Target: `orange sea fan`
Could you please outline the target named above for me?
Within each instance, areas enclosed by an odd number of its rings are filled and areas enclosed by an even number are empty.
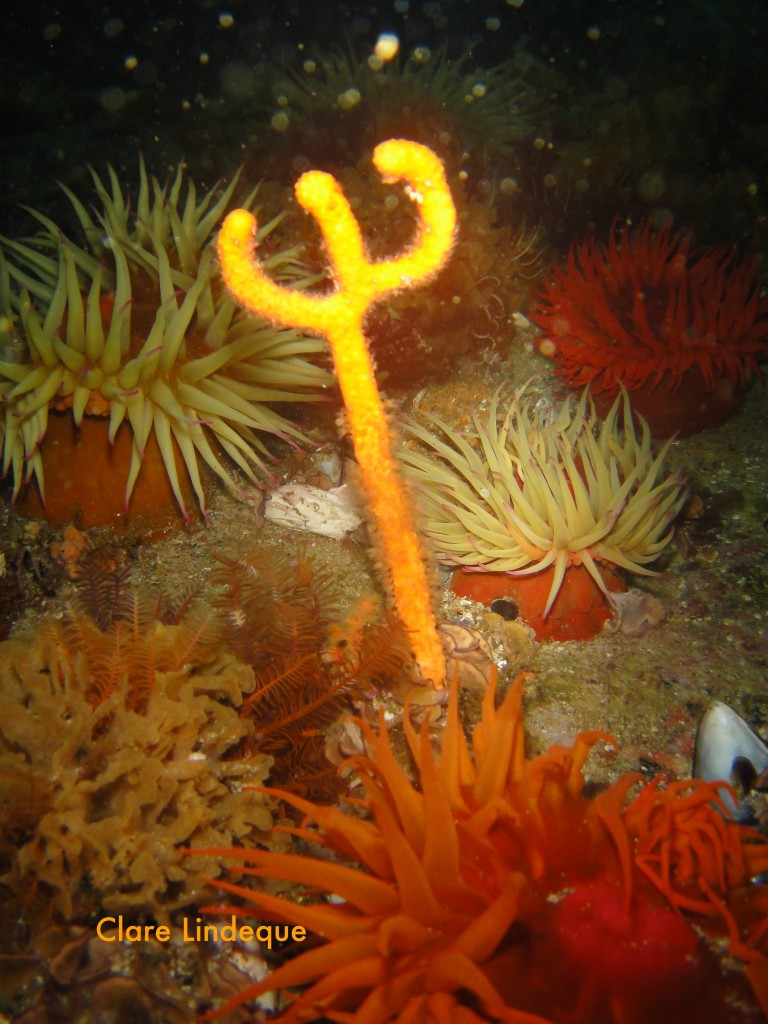
[[[768,913],[765,901],[750,901],[750,878],[768,867],[768,845],[754,830],[725,821],[717,813],[718,785],[697,781],[662,789],[625,775],[593,800],[584,795],[583,766],[592,746],[610,738],[599,732],[582,733],[571,747],[555,746],[531,760],[525,756],[521,705],[522,677],[495,709],[495,679],[488,690],[470,752],[459,722],[456,686],[452,692],[441,757],[435,758],[428,733],[406,725],[406,736],[418,768],[419,784],[412,783],[396,760],[383,720],[378,737],[363,724],[370,754],[349,760],[365,786],[368,819],[269,789],[306,816],[295,836],[353,862],[246,849],[193,851],[232,858],[245,875],[283,879],[334,895],[334,903],[298,903],[225,882],[213,883],[259,909],[262,918],[300,925],[323,940],[202,1019],[211,1019],[270,990],[305,986],[279,1018],[282,1024],[323,1019],[360,1024],[503,1021],[512,1024],[659,1024],[684,1019],[702,1024],[730,1024],[728,1004],[741,978],[722,977],[714,956],[687,921],[690,912],[703,915],[730,940],[731,953],[749,962],[749,977],[762,1000]],[[252,911],[238,905],[202,908],[210,913],[246,916]]]
[[[743,386],[758,369],[758,358],[768,352],[768,297],[760,296],[760,281],[754,256],[739,259],[733,251],[723,247],[691,252],[691,234],[673,233],[668,225],[653,234],[650,220],[646,220],[634,231],[614,225],[605,244],[590,236],[572,247],[565,267],[553,268],[537,299],[531,318],[545,332],[538,349],[557,363],[557,371],[576,389],[589,385],[594,393],[616,394],[622,385],[631,391],[646,385],[665,391],[676,391],[688,371],[697,371],[709,392],[726,376],[736,386]]]

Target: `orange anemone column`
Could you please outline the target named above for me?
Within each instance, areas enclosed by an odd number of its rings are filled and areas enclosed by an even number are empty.
[[[372,161],[385,181],[405,181],[408,196],[418,205],[419,225],[414,245],[396,258],[373,263],[368,260],[358,223],[336,179],[324,172],[310,171],[301,176],[294,188],[299,204],[315,217],[322,231],[337,287],[328,295],[308,295],[281,287],[265,275],[255,259],[256,220],[247,210],[235,210],[226,217],[218,239],[218,251],[224,280],[232,293],[249,311],[277,322],[324,335],[329,342],[345,406],[364,492],[371,508],[376,541],[397,611],[409,632],[412,647],[422,675],[439,687],[444,686],[445,658],[437,633],[424,561],[405,492],[392,456],[392,437],[376,382],[372,361],[363,331],[363,320],[371,305],[387,294],[425,282],[441,268],[453,247],[456,211],[440,160],[429,148],[413,142],[392,139],[375,147]]]

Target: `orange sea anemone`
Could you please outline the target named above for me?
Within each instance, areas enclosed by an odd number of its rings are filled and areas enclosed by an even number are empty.
[[[294,835],[322,849],[316,857],[241,849],[195,851],[227,857],[246,875],[283,879],[332,896],[332,902],[297,902],[229,883],[214,883],[247,904],[205,907],[205,912],[246,917],[255,905],[261,918],[304,927],[320,941],[202,1019],[211,1019],[268,991],[305,986],[277,1019],[284,1024],[321,1018],[351,1024],[434,1024],[500,1021],[518,1024],[667,1024],[683,1019],[700,1024],[732,1023],[731,1000],[750,998],[742,975],[720,960],[703,935],[727,936],[731,955],[748,962],[747,974],[764,1006],[768,1006],[768,899],[750,880],[768,866],[768,844],[756,831],[724,820],[717,784],[693,781],[668,786],[645,785],[638,775],[623,776],[592,800],[585,795],[583,768],[591,747],[611,739],[598,731],[579,735],[572,747],[554,746],[533,760],[525,757],[520,678],[496,710],[494,675],[469,751],[458,716],[457,687],[453,687],[441,757],[435,758],[426,726],[418,736],[406,720],[406,736],[419,771],[414,784],[396,761],[382,717],[378,736],[362,724],[370,755],[349,759],[366,789],[361,813],[319,806],[282,791],[268,790],[305,814]]]
[[[576,388],[589,385],[593,395],[614,396],[622,386],[632,393],[634,408],[647,418],[657,436],[669,436],[676,431],[685,435],[725,421],[741,403],[745,384],[759,369],[759,357],[768,353],[768,296],[762,298],[755,257],[740,258],[728,248],[691,251],[691,234],[674,233],[668,225],[654,233],[649,219],[634,230],[613,227],[606,244],[589,237],[572,247],[565,267],[554,266],[540,291],[530,317],[544,331],[538,349],[557,363],[557,372]]]
[[[312,400],[333,378],[308,358],[323,352],[322,343],[289,330],[279,330],[242,311],[218,281],[211,237],[235,190],[237,177],[221,192],[213,190],[200,197],[179,169],[168,186],[147,175],[142,162],[135,206],[128,201],[113,170],[107,183],[93,173],[98,208],[91,212],[67,189],[85,244],[76,244],[43,214],[31,211],[44,230],[35,238],[18,242],[0,237],[0,377],[2,472],[12,476],[14,501],[25,484],[34,480],[51,519],[66,522],[79,507],[84,525],[114,523],[133,511],[153,454],[171,499],[188,519],[184,490],[208,516],[200,470],[203,464],[232,490],[238,488],[228,469],[235,465],[254,482],[270,457],[260,433],[301,440],[297,427],[268,404]],[[294,281],[306,277],[291,250],[266,260],[276,273]],[[109,450],[122,451],[125,461],[113,458],[87,483],[83,474]],[[47,494],[44,478],[65,470]],[[259,232],[263,240],[274,222]]]

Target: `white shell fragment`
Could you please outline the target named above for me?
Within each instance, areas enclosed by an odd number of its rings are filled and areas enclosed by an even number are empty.
[[[264,512],[266,520],[290,529],[308,532],[336,539],[341,539],[359,527],[363,520],[346,484],[328,491],[307,484],[285,484],[270,493],[267,499]]]
[[[338,487],[342,483],[343,471],[343,458],[339,446],[333,443],[328,443],[308,454],[303,461],[301,467],[301,480],[326,489]]]
[[[724,703],[714,700],[708,706],[698,727],[694,754],[693,777],[709,781],[722,780],[733,784],[735,764],[739,758],[750,762],[758,776],[768,767],[768,746],[758,734],[754,732],[740,716]],[[722,798],[738,821],[742,817],[741,810],[730,796],[721,791]]]

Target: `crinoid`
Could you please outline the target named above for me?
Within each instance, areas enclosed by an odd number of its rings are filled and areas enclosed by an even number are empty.
[[[92,212],[66,188],[84,241],[79,245],[41,212],[30,211],[43,229],[35,238],[19,241],[0,238],[0,395],[5,409],[0,426],[3,474],[12,474],[14,501],[33,479],[49,518],[62,523],[79,510],[82,524],[118,523],[175,503],[186,520],[190,493],[207,518],[201,464],[236,493],[239,488],[227,465],[236,466],[254,482],[272,457],[260,435],[269,434],[295,442],[303,438],[298,428],[270,405],[316,400],[332,379],[327,371],[309,361],[323,351],[321,343],[290,330],[279,330],[242,311],[219,284],[211,237],[235,190],[237,175],[223,191],[215,189],[200,197],[180,168],[167,186],[147,174],[142,161],[135,204],[131,204],[112,168],[106,180],[92,173],[99,208]],[[300,266],[294,249],[267,258],[274,273],[299,285],[309,276]],[[274,220],[259,232],[262,242],[274,227]],[[35,505],[34,487],[21,496]]]
[[[531,317],[543,331],[538,350],[556,362],[557,371],[574,387],[590,386],[592,393],[613,397],[623,387],[631,391],[635,407],[648,419],[658,436],[693,433],[707,426],[717,426],[739,407],[748,378],[759,371],[759,359],[768,353],[768,298],[762,297],[756,257],[740,258],[726,247],[693,251],[691,233],[673,232],[668,225],[655,233],[649,218],[633,230],[614,225],[606,243],[589,237],[573,246],[564,267],[553,267],[538,295]]]
[[[249,560],[225,559],[213,582],[219,594],[210,604],[188,590],[172,601],[133,586],[124,567],[92,549],[81,558],[75,600],[58,618],[46,620],[32,633],[0,644],[0,685],[4,700],[0,736],[0,774],[7,784],[0,795],[0,878],[23,897],[35,889],[66,918],[81,917],[99,908],[162,916],[199,898],[199,873],[217,871],[217,860],[180,861],[179,845],[284,844],[285,838],[271,832],[273,802],[243,789],[271,775],[279,784],[319,799],[335,797],[343,783],[323,750],[327,725],[351,710],[350,699],[397,676],[410,661],[410,650],[398,623],[338,625],[338,597],[328,574],[304,559],[257,556]]]
[[[284,792],[267,791],[295,806],[305,817],[293,834],[320,850],[315,856],[232,849],[190,851],[232,861],[235,870],[255,879],[280,878],[333,896],[328,902],[275,897],[239,884],[214,882],[239,902],[203,908],[208,913],[247,917],[256,908],[260,918],[304,926],[319,942],[202,1019],[210,1019],[269,990],[300,987],[278,1019],[283,1024],[321,1018],[363,1024],[503,1021],[512,1024],[643,1024],[650,1020],[670,1024],[684,1017],[699,1024],[731,1022],[729,1001],[747,996],[742,976],[721,965],[691,923],[728,940],[731,954],[748,962],[747,975],[765,1005],[767,899],[750,902],[751,878],[768,866],[768,845],[753,829],[723,821],[717,783],[683,782],[662,790],[634,775],[622,777],[592,800],[585,795],[583,769],[591,748],[612,738],[596,731],[579,735],[572,747],[554,746],[532,760],[525,755],[520,678],[496,709],[494,675],[469,749],[459,722],[457,686],[452,691],[441,756],[435,757],[426,726],[419,735],[406,723],[406,735],[419,772],[415,783],[396,762],[382,715],[378,735],[363,724],[370,754],[349,761],[366,789],[362,806],[369,814],[318,806]]]
[[[244,740],[241,749],[269,754],[274,758],[273,779],[299,793],[319,798],[335,796],[343,783],[325,753],[326,731],[366,692],[388,687],[392,680],[404,675],[411,658],[405,631],[395,618],[361,624],[349,631],[335,625],[339,617],[339,594],[330,574],[303,557],[296,561],[260,554],[241,560],[219,557],[222,566],[213,579],[223,590],[217,604],[223,620],[226,645],[254,670],[256,684],[243,701],[240,713],[254,728]]]
[[[44,623],[40,628],[40,635],[50,641],[51,669],[60,680],[68,680],[74,671],[85,699],[95,707],[119,690],[123,704],[130,710],[144,714],[160,675],[179,672],[189,665],[203,665],[215,661],[220,654],[232,659],[223,642],[224,626],[216,609],[190,595],[174,606],[164,596],[158,597],[129,583],[129,570],[124,567],[106,568],[86,562],[76,581],[80,592],[62,616]]]

